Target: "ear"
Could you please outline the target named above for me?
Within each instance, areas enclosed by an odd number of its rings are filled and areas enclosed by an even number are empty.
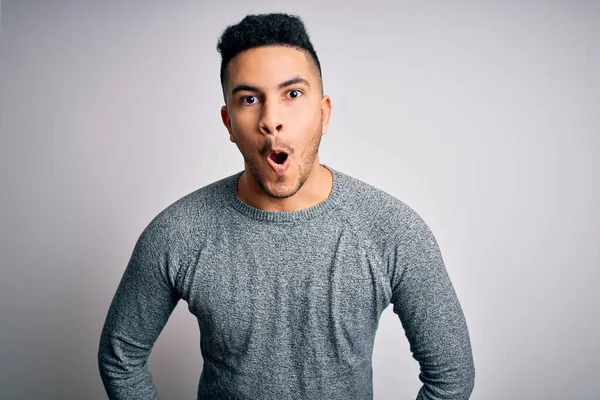
[[[329,96],[325,95],[322,97],[320,109],[321,108],[322,131],[322,135],[326,134],[328,130],[328,127],[331,115],[331,100]]]
[[[235,139],[233,135],[231,126],[231,122],[226,104],[221,109],[221,118],[223,123],[229,132],[230,138],[229,138],[232,143],[235,143]]]

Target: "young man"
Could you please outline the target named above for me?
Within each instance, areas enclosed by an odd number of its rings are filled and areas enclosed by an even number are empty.
[[[235,143],[246,161],[244,170],[192,192],[160,212],[141,233],[109,310],[100,341],[98,361],[105,388],[111,399],[158,399],[146,359],[180,298],[198,319],[204,363],[198,389],[198,399],[372,399],[372,351],[380,314],[391,303],[401,322],[415,359],[420,363],[422,384],[417,399],[468,399],[474,386],[474,364],[466,322],[434,236],[424,221],[412,208],[386,193],[320,162],[318,152],[321,136],[327,132],[332,102],[323,92],[320,64],[300,18],[283,14],[250,15],[224,31],[217,47],[222,56],[221,79],[225,103],[220,113],[231,142]]]

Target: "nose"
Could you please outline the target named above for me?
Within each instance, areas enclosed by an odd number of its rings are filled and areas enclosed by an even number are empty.
[[[273,134],[281,132],[283,128],[283,119],[281,114],[280,105],[276,100],[266,100],[263,104],[261,115],[259,122],[259,128],[262,133],[267,134]]]

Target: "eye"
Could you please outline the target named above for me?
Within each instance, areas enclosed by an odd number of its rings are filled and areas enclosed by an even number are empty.
[[[240,98],[241,103],[243,104],[250,105],[254,104],[258,102],[258,98],[256,96],[250,95],[248,96],[244,96]]]
[[[292,98],[293,99],[297,98],[303,95],[303,94],[300,90],[294,89],[287,92],[288,96]]]

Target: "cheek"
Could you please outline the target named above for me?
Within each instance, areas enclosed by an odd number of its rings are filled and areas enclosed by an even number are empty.
[[[321,116],[320,109],[313,106],[306,107],[299,107],[293,110],[288,115],[287,121],[290,128],[295,131],[300,131],[302,135],[312,134],[314,128],[318,127],[321,121]]]
[[[257,118],[255,114],[251,110],[247,110],[244,112],[238,113],[231,117],[231,122],[232,128],[235,132],[239,132],[243,134],[244,132],[255,129],[257,122]]]
[[[261,145],[258,141],[260,139],[260,135],[256,135],[256,129],[257,123],[254,117],[249,113],[244,113],[244,115],[236,115],[235,117],[231,116],[231,128],[236,139],[236,143],[241,152],[250,157],[254,157],[254,153],[259,149]]]

